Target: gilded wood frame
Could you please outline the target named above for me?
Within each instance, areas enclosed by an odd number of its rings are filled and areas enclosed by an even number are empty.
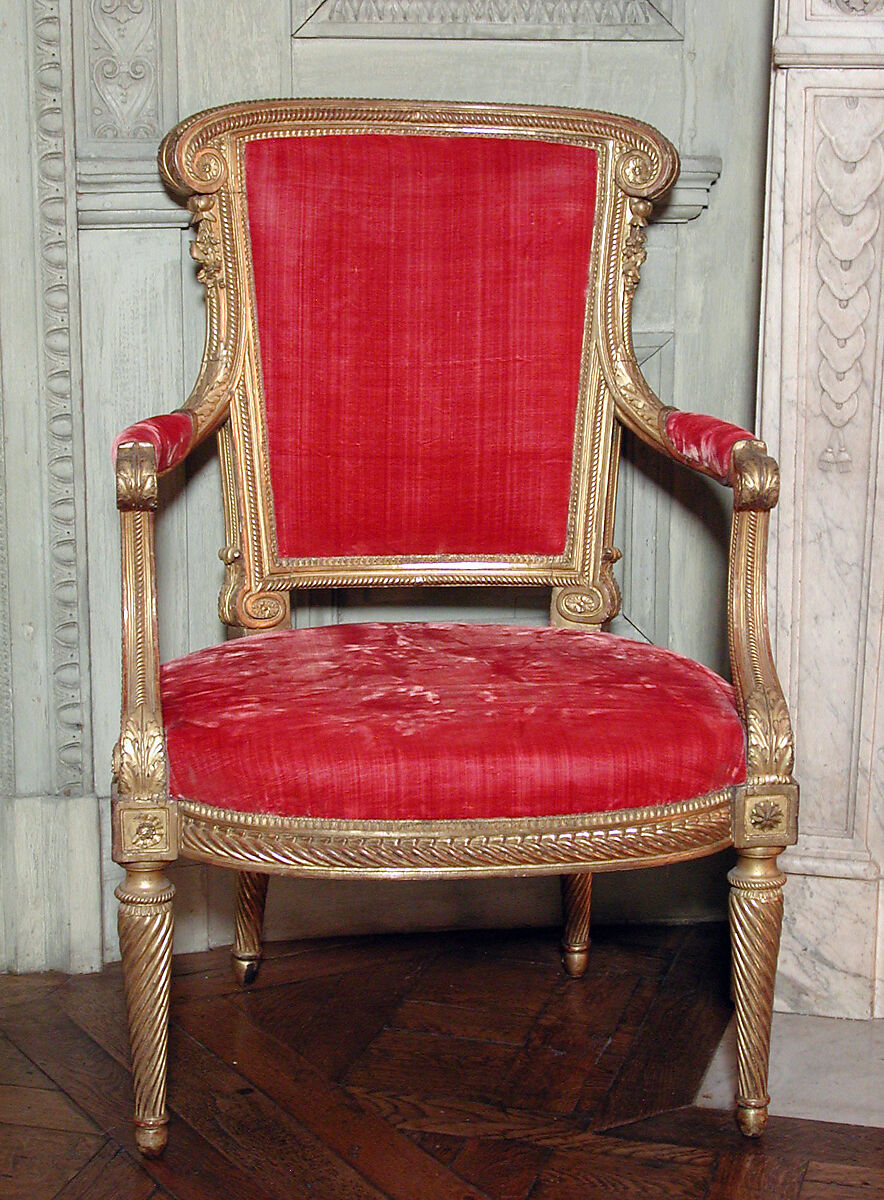
[[[545,582],[552,588],[554,623],[599,628],[620,607],[611,541],[621,424],[671,459],[686,462],[665,435],[668,412],[642,377],[632,346],[631,309],[644,252],[644,229],[652,204],[677,178],[678,156],[666,140],[645,125],[609,114],[516,106],[418,102],[293,100],[246,103],[208,111],[180,123],[161,144],[160,163],[166,182],[188,202],[198,232],[192,249],[207,296],[207,338],[198,380],[185,406],[195,422],[195,443],[218,431],[227,541],[222,553],[227,575],[219,603],[222,620],[247,632],[286,625],[290,587]],[[445,136],[499,134],[592,146],[599,154],[599,189],[576,434],[569,550],[560,558],[283,560],[276,553],[264,441],[253,433],[262,429],[260,383],[248,261],[241,155],[246,138],[286,133],[301,136],[373,131]],[[236,868],[248,884],[266,873],[401,878],[580,873],[658,865],[737,846],[740,858],[730,877],[740,1073],[739,1114],[744,1133],[759,1133],[766,1115],[767,1044],[782,901],[776,854],[796,839],[797,809],[791,726],[770,650],[765,592],[768,519],[778,495],[778,468],[762,443],[749,437],[735,445],[728,482],[735,498],[729,558],[728,630],[735,694],[747,731],[747,781],[735,787],[665,808],[492,822],[328,822],[250,816],[169,797],[160,695],[154,540],[158,474],[153,446],[124,441],[115,461],[123,553],[123,698],[121,736],[114,753],[113,856],[128,869],[117,894],[133,1046],[139,1145],[145,1153],[158,1152],[165,1141],[165,1037],[173,891],[162,869],[179,855]],[[264,889],[248,886],[237,943],[243,980],[254,970]],[[588,912],[572,914],[574,928],[586,924]]]

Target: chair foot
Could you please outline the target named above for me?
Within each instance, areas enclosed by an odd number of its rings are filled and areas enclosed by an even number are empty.
[[[240,872],[238,876],[235,921],[235,937],[232,955],[233,974],[240,986],[248,986],[256,979],[262,956],[262,931],[269,876],[254,872]]]
[[[561,882],[564,928],[562,941],[563,965],[569,977],[579,979],[585,974],[588,964],[592,875],[588,873],[563,876]]]
[[[568,976],[574,979],[582,978],[588,968],[589,954],[589,943],[582,947],[576,948],[563,943],[562,952],[563,965]]]
[[[261,960],[260,956],[240,956],[233,952],[232,957],[232,965],[234,976],[238,984],[243,987],[249,986],[258,976]]]
[[[768,1109],[766,1103],[762,1106],[753,1106],[743,1105],[738,1102],[736,1110],[736,1120],[741,1133],[748,1138],[756,1138],[760,1136],[766,1126],[768,1118]]]
[[[136,1124],[134,1132],[136,1145],[141,1155],[148,1158],[156,1158],[161,1156],[166,1146],[168,1138],[168,1126],[166,1122],[146,1124]]]

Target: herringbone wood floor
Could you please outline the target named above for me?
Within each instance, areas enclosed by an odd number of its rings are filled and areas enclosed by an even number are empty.
[[[130,1092],[119,968],[89,977],[38,976],[0,979],[0,1197],[20,1200],[193,1200],[345,1197],[352,1200],[584,1200],[600,1197],[814,1200],[884,1197],[884,1131],[774,1118],[762,1143],[746,1143],[729,1115],[689,1107],[728,1016],[726,931],[720,926],[601,930],[595,936],[587,978],[570,982],[559,969],[555,932],[465,934],[353,939],[271,946],[257,983],[244,993],[234,985],[225,951],[176,959],[171,1039],[170,1142],[162,1161],[140,1161],[129,1132]]]

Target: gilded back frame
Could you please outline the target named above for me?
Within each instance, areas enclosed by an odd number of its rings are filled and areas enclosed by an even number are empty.
[[[645,383],[634,355],[631,333],[631,303],[644,253],[643,232],[652,199],[666,192],[678,175],[678,156],[667,140],[644,124],[611,114],[526,106],[404,101],[288,100],[234,104],[195,115],[173,129],[160,146],[160,167],[168,186],[186,200],[199,230],[192,248],[207,295],[207,333],[202,365],[186,407],[193,415],[198,439],[216,427],[219,434],[227,543],[222,553],[227,573],[219,607],[224,622],[250,629],[272,628],[288,621],[288,592],[294,588],[469,584],[539,584],[555,588],[554,619],[599,625],[617,611],[620,597],[610,568],[617,554],[611,547],[619,442],[614,410],[627,425],[659,430],[663,407]],[[276,542],[263,410],[258,339],[251,278],[243,160],[244,145],[256,138],[356,133],[449,136],[506,136],[585,146],[597,152],[598,187],[579,390],[566,549],[562,556],[388,556],[323,559],[281,558]]]

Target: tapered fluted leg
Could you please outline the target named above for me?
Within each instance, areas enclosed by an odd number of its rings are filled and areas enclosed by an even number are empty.
[[[115,893],[119,901],[118,924],[130,1038],[135,1109],[135,1140],[140,1152],[150,1158],[161,1154],[167,1142],[166,1073],[173,924],[172,900],[175,889],[164,874],[166,864],[128,864],[125,881],[118,886]]]
[[[235,977],[241,985],[246,986],[254,981],[257,976],[262,955],[262,932],[268,881],[267,874],[251,872],[240,872],[238,877],[235,922],[235,938],[232,958]]]
[[[573,978],[581,978],[587,969],[590,940],[590,919],[592,874],[587,873],[564,876],[561,879],[564,926],[562,943],[563,961],[567,974]]]
[[[783,911],[782,887],[786,877],[777,867],[778,847],[741,850],[736,867],[728,875],[731,886],[729,906],[733,967],[732,976],[736,1012],[738,1080],[736,1118],[742,1133],[749,1137],[759,1137],[767,1121],[769,1097],[767,1090],[769,1052],[775,976]]]

